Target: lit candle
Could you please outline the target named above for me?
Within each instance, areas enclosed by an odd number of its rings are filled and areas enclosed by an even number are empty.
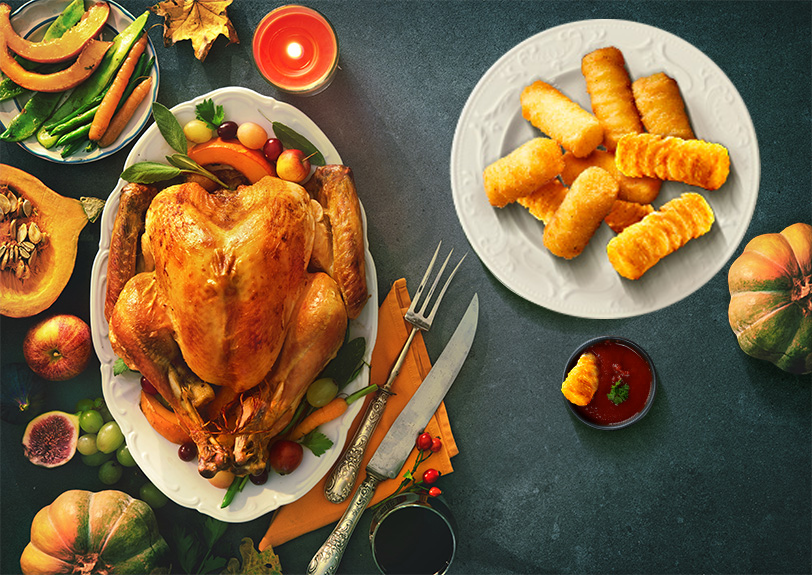
[[[337,68],[339,51],[337,37],[330,23],[318,11],[299,5],[286,5],[275,9],[265,16],[258,26],[253,38],[253,56],[258,69],[265,79],[282,91],[303,95],[311,95],[320,92],[330,84]]]

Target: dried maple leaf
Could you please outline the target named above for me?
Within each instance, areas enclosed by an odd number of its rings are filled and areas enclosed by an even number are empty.
[[[197,59],[203,62],[216,38],[221,34],[229,38],[229,43],[239,43],[237,33],[226,13],[227,8],[233,0],[165,0],[151,7],[150,10],[157,15],[164,17],[164,45],[168,47],[179,41],[186,40],[191,40]]]

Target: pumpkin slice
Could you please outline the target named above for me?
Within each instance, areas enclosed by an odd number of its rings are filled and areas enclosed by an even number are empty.
[[[170,442],[180,445],[192,441],[188,434],[180,425],[176,414],[162,404],[156,396],[141,391],[140,407],[145,417],[153,429]]]
[[[207,142],[195,145],[188,153],[189,157],[202,166],[217,164],[224,164],[232,167],[244,175],[252,184],[267,176],[276,176],[276,171],[273,165],[265,157],[261,151],[247,148],[237,141],[224,140],[220,138],[215,138]]]
[[[29,317],[47,309],[58,297],[71,277],[76,259],[78,236],[89,220],[94,222],[102,210],[98,204],[95,211],[89,214],[87,206],[93,199],[82,201],[61,196],[32,175],[11,166],[0,164],[0,207],[3,215],[0,219],[0,271],[0,314],[10,317]],[[35,245],[26,258],[20,256],[21,246],[27,248],[26,240]],[[23,275],[17,272],[17,261],[24,261],[29,269]],[[19,231],[25,225],[25,235]]]
[[[110,12],[110,6],[106,3],[96,3],[83,16],[79,23],[72,27],[60,37],[49,41],[35,42],[23,38],[14,30],[10,21],[10,7],[5,4],[0,4],[0,33],[5,39],[7,47],[24,59],[34,62],[45,63],[54,63],[66,61],[78,55],[89,41],[99,34],[107,20]]]
[[[48,74],[42,74],[27,70],[15,59],[9,51],[4,37],[0,35],[0,70],[10,79],[20,86],[33,91],[46,92],[63,92],[80,84],[92,74],[104,56],[111,43],[97,40],[90,40],[84,47],[75,62],[66,69]]]

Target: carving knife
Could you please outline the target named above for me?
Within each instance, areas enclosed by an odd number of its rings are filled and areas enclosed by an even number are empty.
[[[366,477],[357,489],[345,512],[328,538],[312,559],[307,569],[308,575],[326,575],[336,573],[342,556],[355,526],[372,498],[378,483],[388,478],[397,477],[413,448],[417,437],[423,430],[439,406],[460,370],[469,352],[476,330],[478,318],[478,297],[475,293],[461,321],[445,348],[425,379],[394,422],[366,467]]]

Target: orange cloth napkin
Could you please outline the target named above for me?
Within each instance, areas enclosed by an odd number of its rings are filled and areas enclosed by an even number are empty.
[[[270,546],[277,546],[301,535],[337,521],[346,509],[350,499],[340,504],[329,503],[324,495],[325,477],[310,491],[298,500],[279,509],[258,546],[260,552]],[[403,316],[411,303],[405,279],[399,279],[393,285],[379,311],[377,339],[371,360],[370,382],[380,386],[384,384],[395,361],[412,329]],[[431,369],[431,364],[420,331],[414,339],[400,372],[392,387],[393,394],[389,400],[376,430],[371,437],[362,465],[356,487],[365,478],[365,468],[378,446],[398,415]],[[425,429],[431,434],[441,438],[443,447],[420,466],[419,473],[433,467],[445,475],[453,471],[450,459],[458,453],[444,404],[441,404]],[[414,449],[398,477],[380,483],[370,505],[377,503],[395,491],[401,482],[403,473],[414,466],[418,449]],[[370,394],[348,433],[347,444],[351,440],[374,394]]]

